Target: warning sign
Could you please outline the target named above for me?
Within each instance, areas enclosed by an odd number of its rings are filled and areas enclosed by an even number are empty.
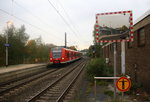
[[[116,82],[116,86],[118,89],[118,90],[123,92],[128,91],[131,86],[131,82],[128,78],[124,77],[119,78]]]

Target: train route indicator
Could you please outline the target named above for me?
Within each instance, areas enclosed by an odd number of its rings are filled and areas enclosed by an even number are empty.
[[[128,91],[130,89],[131,85],[131,81],[126,77],[120,77],[116,82],[116,86],[119,91],[124,92]]]

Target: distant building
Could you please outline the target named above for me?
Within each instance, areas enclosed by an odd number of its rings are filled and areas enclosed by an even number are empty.
[[[109,27],[101,27],[100,25],[99,30],[100,36],[107,35],[113,35],[118,34],[122,34],[127,31],[128,31],[128,28],[125,26],[124,26],[120,28],[116,28],[116,29]]]

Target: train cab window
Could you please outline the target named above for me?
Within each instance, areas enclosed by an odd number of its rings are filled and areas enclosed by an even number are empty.
[[[60,58],[61,56],[61,50],[52,50],[53,58]]]
[[[146,40],[144,28],[140,29],[138,31],[138,45],[140,46],[144,46],[146,42]]]

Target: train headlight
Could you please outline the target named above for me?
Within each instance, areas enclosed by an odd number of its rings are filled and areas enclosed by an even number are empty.
[[[49,59],[52,60],[52,58]]]
[[[64,58],[61,59],[64,60]]]

